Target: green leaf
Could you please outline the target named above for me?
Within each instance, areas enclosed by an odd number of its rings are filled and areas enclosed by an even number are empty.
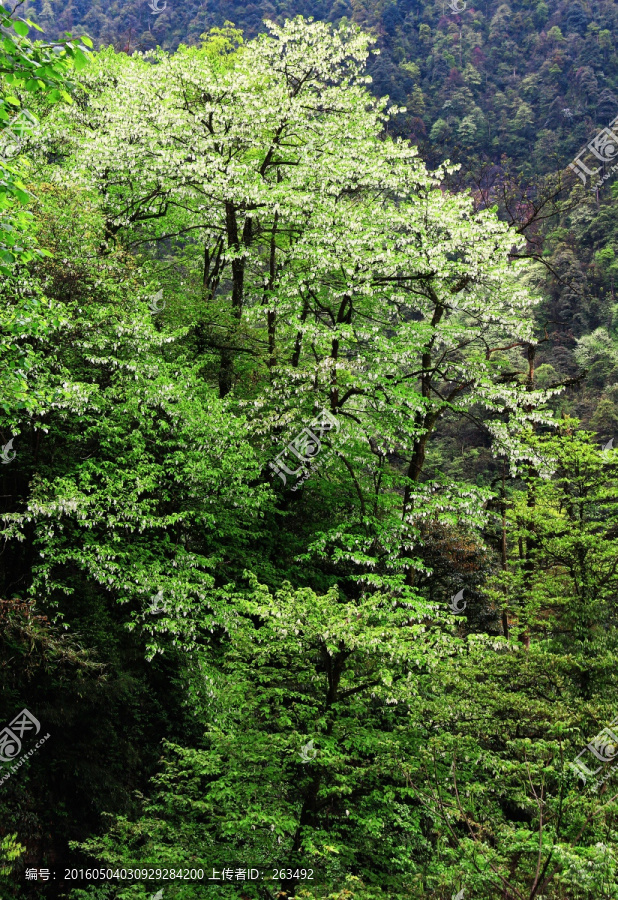
[[[89,64],[89,60],[82,50],[81,51],[78,47],[75,52],[74,58],[74,62],[76,70],[80,71]]]

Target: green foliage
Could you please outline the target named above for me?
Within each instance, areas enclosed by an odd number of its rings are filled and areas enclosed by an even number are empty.
[[[15,840],[17,834],[13,834],[0,838],[0,879],[10,874],[13,867],[12,864],[24,852],[25,848]]]
[[[461,174],[450,162],[430,171],[400,132],[410,124],[399,98],[377,100],[368,90],[375,41],[350,21],[379,11],[340,3],[346,17],[336,26],[295,17],[248,40],[226,22],[171,54],[159,48],[134,56],[105,47],[79,72],[84,91],[62,106],[45,78],[31,105],[39,125],[23,134],[31,193],[25,255],[3,283],[2,355],[10,376],[0,409],[0,435],[14,438],[16,456],[2,464],[2,713],[6,722],[27,705],[55,737],[2,787],[3,853],[28,848],[28,860],[118,868],[220,868],[224,865],[314,869],[315,885],[277,877],[273,885],[235,885],[245,897],[437,900],[464,894],[486,900],[595,900],[617,894],[615,800],[609,783],[579,785],[571,763],[616,714],[617,451],[603,449],[617,420],[614,273],[618,218],[608,204],[535,192],[447,189]],[[538,39],[548,64],[517,91],[505,83],[518,52],[505,38],[528,9],[516,4],[448,17],[428,7],[427,25],[392,4],[379,12],[418,117],[426,114],[433,140],[462,142],[473,155],[490,138],[512,151],[540,121],[535,96],[564,71],[566,49],[584,41],[587,14],[578,5]],[[205,885],[157,880],[66,887],[76,899],[144,898],[161,889],[183,900],[203,897]],[[480,94],[486,74],[477,34],[507,53],[493,102],[501,115],[497,126]],[[12,856],[8,897],[30,900],[20,857]],[[209,897],[229,896],[229,887],[208,883]],[[600,434],[578,429],[578,408]],[[592,91],[592,70],[581,73],[579,88]],[[410,34],[426,48],[414,57]]]
[[[24,103],[34,94],[44,98],[47,103],[54,104],[61,100],[69,101],[76,85],[71,79],[72,69],[79,71],[87,62],[83,47],[70,40],[53,45],[39,41],[33,42],[27,38],[30,28],[41,29],[29,19],[15,18],[7,7],[0,5],[0,24],[4,33],[0,51],[0,272],[7,280],[13,277],[16,263],[25,264],[48,251],[37,249],[32,240],[32,214],[25,209],[32,196],[24,184],[28,171],[27,164],[19,155],[22,141],[38,122]],[[0,356],[3,361],[3,375],[0,393],[0,406],[7,414],[14,406],[17,410],[34,409],[40,399],[29,389],[26,374],[31,362],[27,345],[23,343],[24,334],[35,337],[54,324],[54,316],[48,317],[45,302],[39,298],[18,296],[3,306],[0,316]],[[7,286],[13,294],[16,285],[9,281]],[[83,38],[83,43],[92,48],[89,38]],[[7,146],[12,151],[5,157]]]

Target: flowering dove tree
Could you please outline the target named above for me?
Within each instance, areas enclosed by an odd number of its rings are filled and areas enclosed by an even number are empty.
[[[212,40],[169,56],[161,51],[119,59],[108,49],[87,73],[90,100],[49,125],[49,134],[67,128],[76,137],[70,173],[97,192],[106,218],[107,242],[121,239],[132,246],[165,245],[199,291],[183,312],[217,360],[219,396],[244,407],[252,433],[266,461],[314,411],[324,406],[343,423],[332,470],[350,491],[355,515],[323,531],[310,552],[345,562],[364,581],[413,580],[413,548],[424,520],[482,524],[487,493],[468,485],[428,483],[424,471],[428,444],[443,418],[459,416],[476,421],[516,472],[519,462],[540,464],[518,438],[530,423],[546,421],[542,408],[547,395],[533,389],[526,371],[512,373],[513,351],[532,353],[536,340],[530,315],[536,301],[526,286],[525,262],[512,257],[521,240],[489,210],[475,208],[470,196],[445,194],[440,185],[448,166],[430,174],[411,145],[384,137],[384,125],[395,109],[369,96],[365,65],[372,41],[349,24],[333,30],[326,24],[295,19],[244,46],[232,30],[226,36],[236,47],[235,53],[212,52]],[[268,389],[258,395],[249,387],[268,373]]]

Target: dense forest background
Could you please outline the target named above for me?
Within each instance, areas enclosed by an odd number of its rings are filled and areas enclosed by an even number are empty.
[[[87,33],[99,44],[126,50],[145,50],[158,45],[174,51],[180,43],[196,43],[203,32],[231,20],[249,39],[264,29],[264,18],[280,23],[298,14],[334,23],[346,18],[377,37],[380,54],[369,63],[373,92],[407,108],[408,113],[398,121],[401,131],[418,143],[425,157],[431,152],[439,162],[445,155],[467,163],[489,160],[499,165],[513,165],[528,177],[564,168],[585,142],[595,124],[604,126],[618,113],[615,37],[618,11],[612,2],[562,2],[468,3],[460,14],[444,2],[433,3],[350,0],[248,4],[231,1],[175,3],[169,0],[165,9],[155,14],[146,2],[109,3],[26,0],[23,10],[34,15],[50,37],[61,38],[62,32]]]
[[[583,182],[568,165],[618,114],[618,10],[613,2],[430,3],[345,0],[245,4],[234,0],[145,3],[27,0],[16,11],[43,30],[5,30],[1,125],[14,127],[19,106],[33,113],[2,181],[0,468],[0,720],[5,726],[27,708],[50,737],[16,773],[4,756],[0,773],[0,898],[85,900],[224,897],[250,898],[587,900],[618,898],[617,820],[609,764],[617,757],[618,461],[610,443],[618,436],[618,179],[610,172],[618,147],[606,142],[601,177]],[[66,868],[224,868],[314,870],[315,884],[284,875],[256,885],[163,880],[72,882]],[[67,34],[92,38],[93,52],[67,43]],[[294,456],[272,462],[307,427]],[[26,878],[32,868],[56,870],[56,879]],[[299,458],[310,478],[291,489]]]

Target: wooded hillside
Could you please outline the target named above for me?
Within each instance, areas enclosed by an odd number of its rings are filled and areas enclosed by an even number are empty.
[[[614,4],[488,4],[481,10],[411,4],[206,5],[172,2],[156,15],[144,4],[45,3],[2,15],[0,123],[0,367],[0,897],[4,900],[194,900],[235,897],[276,900],[597,900],[618,898],[615,771],[618,755],[618,451],[618,361],[616,136],[606,127],[617,114]],[[568,165],[592,141],[579,172]]]

